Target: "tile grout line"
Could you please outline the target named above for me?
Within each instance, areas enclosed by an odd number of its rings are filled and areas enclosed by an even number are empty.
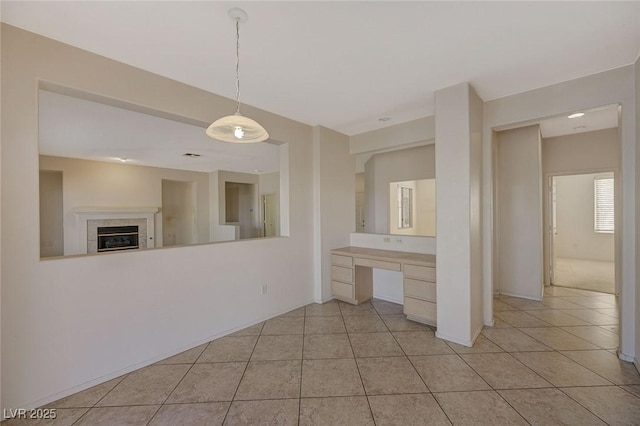
[[[304,345],[306,334],[306,330],[307,306],[304,307],[303,323],[302,332],[302,348],[300,358],[301,365],[300,368],[300,379],[298,401],[298,417],[297,422],[298,426],[300,426],[301,411],[302,405],[302,383],[303,377],[304,355]]]
[[[229,413],[235,400],[238,390],[246,372],[248,368],[252,356],[259,341],[267,321],[264,321],[254,344],[250,355],[249,356],[242,374],[232,397],[227,410],[221,424],[225,423]]]
[[[431,390],[425,380],[419,372],[411,359],[406,353],[403,347],[401,346],[396,337],[393,333],[385,323],[385,325],[396,343],[400,348],[406,358],[414,370],[417,375],[425,386],[428,392],[436,403],[437,405],[450,423],[453,424],[453,423],[444,409],[441,404]],[[434,333],[435,338],[435,330],[430,331]],[[454,353],[456,352],[450,348]]]
[[[369,408],[369,412],[371,416],[374,426],[377,424],[375,418],[368,396],[368,392],[365,386],[355,352],[351,340],[349,333],[347,333],[347,338],[353,354],[354,358],[354,362],[360,378],[364,394],[365,399]],[[341,317],[344,324],[344,316],[342,312],[342,309],[339,304],[339,308],[341,313]],[[377,313],[375,306],[372,305],[374,310]],[[346,324],[345,329],[346,331]]]

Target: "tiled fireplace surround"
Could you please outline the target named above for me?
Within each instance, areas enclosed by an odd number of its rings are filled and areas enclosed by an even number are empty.
[[[151,248],[155,247],[155,217],[159,209],[154,207],[126,208],[121,208],[87,207],[74,209],[76,215],[77,245],[75,252],[70,254],[97,253],[97,228],[107,226],[139,226],[139,243],[140,249]]]
[[[87,253],[97,253],[98,246],[97,241],[97,229],[101,227],[128,226],[138,226],[138,233],[139,231],[138,239],[139,249],[143,249],[147,248],[147,219],[143,218],[138,219],[134,218],[132,219],[93,219],[87,220]]]

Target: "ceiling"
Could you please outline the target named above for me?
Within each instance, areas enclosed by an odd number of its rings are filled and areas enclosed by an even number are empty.
[[[242,7],[250,17],[241,27],[241,77],[243,102],[311,125],[321,125],[352,135],[434,114],[434,91],[468,80],[485,101],[634,63],[640,50],[640,2],[311,2],[219,2],[153,1],[131,2],[40,2],[4,0],[1,15],[4,22],[227,97],[235,97],[235,29],[226,11],[232,7]],[[382,117],[391,117],[387,122],[377,120]]]
[[[540,130],[543,138],[548,138],[587,132],[618,127],[619,113],[619,105],[611,105],[603,107],[581,111],[584,115],[580,117],[571,118],[567,115],[540,121]]]
[[[129,164],[205,172],[222,170],[251,173],[267,173],[279,170],[279,146],[269,143],[235,144],[216,141],[206,136],[203,128],[111,106],[40,90],[39,95],[39,154],[111,162],[125,161]],[[200,157],[184,157],[184,153],[200,153]]]

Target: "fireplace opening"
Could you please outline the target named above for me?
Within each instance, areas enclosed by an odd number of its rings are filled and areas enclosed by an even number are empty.
[[[97,227],[97,251],[102,252],[139,249],[139,226],[109,226],[107,227]]]

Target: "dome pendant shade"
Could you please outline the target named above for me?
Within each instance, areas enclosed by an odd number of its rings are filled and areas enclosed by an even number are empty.
[[[257,122],[249,118],[236,113],[236,114],[220,118],[211,124],[205,132],[208,136],[219,141],[237,143],[251,143],[262,142],[269,138],[268,132]]]
[[[242,9],[236,8],[231,8],[228,13],[231,18],[235,21],[236,31],[236,66],[235,70],[236,76],[236,114],[223,117],[215,121],[207,128],[206,133],[209,137],[220,141],[234,143],[252,143],[261,142],[269,138],[269,134],[260,124],[253,120],[240,114],[240,85],[239,70],[240,60],[239,50],[240,46],[239,41],[239,24],[246,21],[248,17],[246,13]]]

